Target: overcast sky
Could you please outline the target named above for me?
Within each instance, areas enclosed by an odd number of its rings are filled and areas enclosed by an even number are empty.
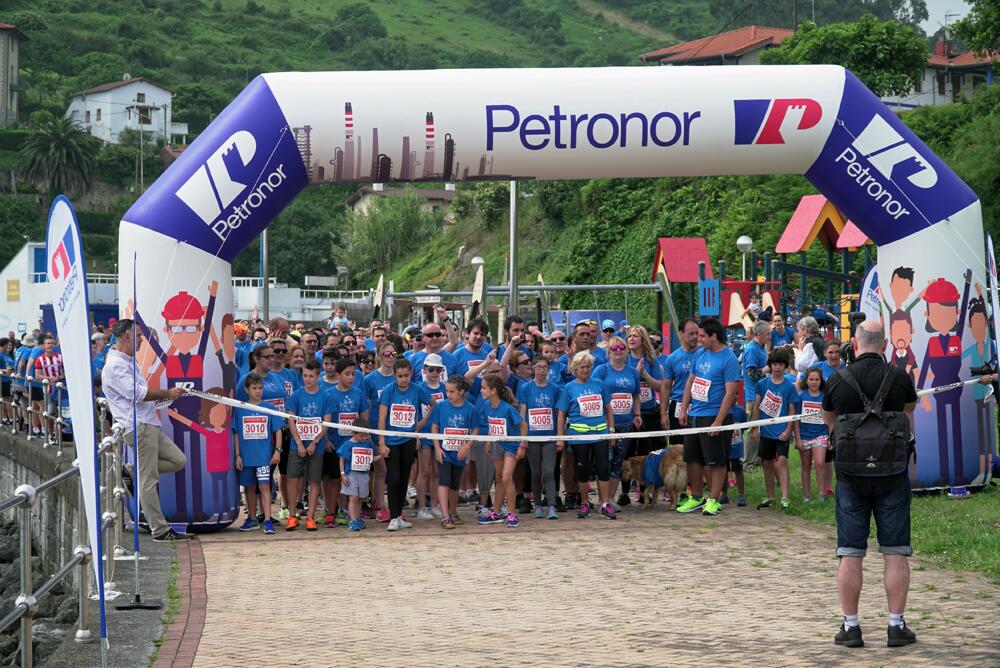
[[[946,13],[953,14],[959,14],[959,18],[965,15],[969,9],[969,3],[961,0],[926,0],[929,17],[927,21],[922,24],[923,29],[928,35],[932,34],[939,29],[939,24],[944,24],[944,18]],[[949,25],[957,18],[953,16],[949,18]]]

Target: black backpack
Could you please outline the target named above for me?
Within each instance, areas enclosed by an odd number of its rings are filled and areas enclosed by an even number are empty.
[[[899,475],[906,471],[911,450],[912,437],[908,416],[903,411],[883,411],[882,406],[895,376],[894,369],[887,365],[884,378],[874,398],[870,399],[864,394],[853,375],[845,369],[838,369],[839,377],[862,398],[865,412],[844,414],[838,417],[832,436],[836,452],[835,467],[837,474],[859,477],[883,477]]]

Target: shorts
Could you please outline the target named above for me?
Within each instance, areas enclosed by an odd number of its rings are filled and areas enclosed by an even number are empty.
[[[10,398],[12,393],[11,390],[11,384],[7,383],[0,385],[0,397],[5,398]]]
[[[830,449],[831,443],[829,436],[820,436],[815,438],[803,440],[803,448],[815,448]]]
[[[734,473],[739,473],[743,472],[743,462],[741,458],[729,458],[727,461],[727,471]]]
[[[676,416],[676,412],[679,402],[674,400],[670,400],[668,405],[669,427],[671,431],[679,430],[683,428]],[[685,437],[682,435],[669,435],[668,440],[670,445],[683,445]]]
[[[342,484],[341,489],[341,494],[351,497],[366,498],[369,494],[370,476],[369,472],[351,471],[347,473],[347,482]]]
[[[699,463],[705,466],[725,466],[727,462],[728,448],[731,437],[731,431],[721,431],[716,435],[711,437],[708,433],[692,434],[684,436],[683,459],[685,463]],[[700,416],[689,419],[689,426],[698,427],[707,427],[713,424],[716,418],[712,416]],[[734,423],[732,415],[727,415],[722,424],[726,425]]]
[[[340,479],[341,475],[340,458],[336,451],[331,452],[325,452],[323,456],[322,469],[322,476],[325,480],[327,478],[334,479]]]
[[[487,456],[493,461],[502,460],[507,453],[506,442],[488,442],[484,444]],[[516,456],[516,449],[513,455]]]
[[[245,465],[243,469],[238,471],[238,483],[245,488],[257,486],[263,487],[269,485],[271,470],[270,465],[254,467]]]
[[[730,440],[730,443],[728,451],[728,460],[742,460],[744,457],[744,446],[742,430],[736,430],[740,434],[740,438],[738,442],[734,443]],[[731,440],[733,432],[728,432],[727,431]]]
[[[460,483],[465,466],[458,465],[446,459],[443,463],[436,463],[438,475],[438,485],[442,487],[446,487],[451,490],[456,491],[460,489]]]
[[[30,387],[30,401],[43,401],[45,397],[43,388],[37,387]]]
[[[870,519],[874,515],[879,553],[908,556],[912,554],[910,542],[910,504],[911,500],[910,483],[907,474],[892,478],[880,478],[877,482],[871,481],[854,482],[838,479],[836,489],[837,556],[865,557],[870,530]]]
[[[308,482],[320,482],[322,478],[323,468],[323,456],[320,451],[316,452],[312,455],[300,456],[297,451],[290,452],[288,461],[287,474],[290,478],[300,478],[305,477]]]
[[[787,459],[789,454],[789,445],[788,441],[781,441],[777,439],[761,436],[759,447],[759,456],[762,461],[771,461],[775,460],[777,456],[781,456]]]
[[[290,450],[293,445],[290,439],[289,433],[286,428],[282,430],[283,436],[282,441],[283,445],[282,450],[279,456],[279,461],[277,469],[282,476],[287,475],[288,463]]]

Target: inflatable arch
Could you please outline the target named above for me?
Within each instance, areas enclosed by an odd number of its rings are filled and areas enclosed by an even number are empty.
[[[851,73],[834,66],[772,66],[284,73],[257,76],[126,213],[119,230],[122,307],[135,286],[137,311],[145,327],[159,338],[148,370],[158,384],[231,390],[233,375],[230,263],[305,186],[325,182],[453,181],[803,173],[879,246],[882,309],[896,349],[892,354],[924,387],[943,385],[965,376],[988,329],[975,306],[976,287],[986,285],[981,210],[977,196]],[[163,508],[170,521],[208,530],[235,520],[238,492],[229,452],[217,451],[203,435],[211,420],[195,398],[186,398],[173,407],[192,424],[164,415],[164,426],[190,458],[186,471],[162,479]],[[980,472],[980,454],[993,450],[988,413],[976,388],[937,394],[915,412],[919,458],[911,477],[922,487],[975,481]]]

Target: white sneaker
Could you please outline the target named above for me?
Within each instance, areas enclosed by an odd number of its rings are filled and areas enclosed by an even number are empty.
[[[443,514],[439,506],[434,506],[430,511],[433,517],[439,519],[443,519]]]
[[[401,517],[397,518],[399,528],[411,528],[414,526],[409,521],[405,519],[401,516]]]
[[[478,517],[488,517],[491,513],[492,512],[491,508],[484,506],[478,511]]]
[[[408,487],[407,492],[407,497],[408,499],[412,499],[416,497],[417,496],[417,492],[416,487],[412,485]]]
[[[426,520],[435,519],[435,517],[440,518],[440,511],[438,511],[437,515],[433,514],[431,510],[425,507],[423,507],[417,512],[416,517],[419,520]]]
[[[400,522],[400,518],[395,518],[390,521],[387,527],[387,531],[393,532],[398,531],[401,527]]]

